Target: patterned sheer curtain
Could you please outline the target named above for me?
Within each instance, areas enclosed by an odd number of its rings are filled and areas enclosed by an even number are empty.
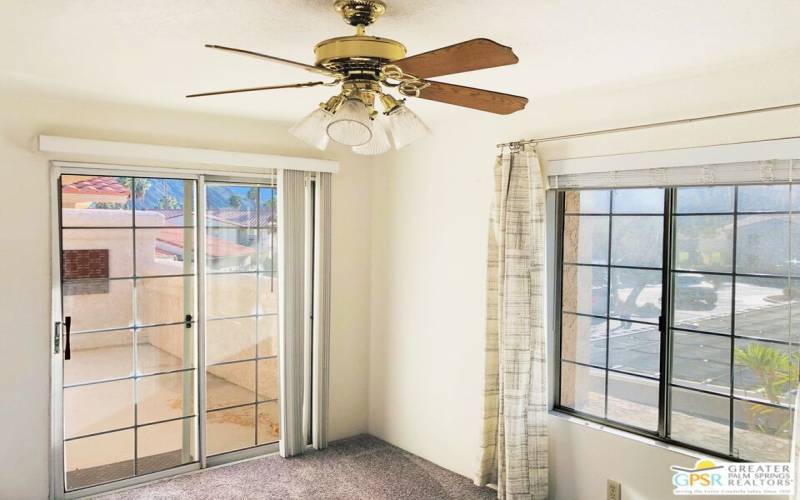
[[[548,493],[548,471],[546,331],[544,324],[543,300],[545,191],[538,159],[532,148],[521,148],[499,155],[495,165],[495,193],[490,219],[487,271],[487,312],[485,362],[485,385],[481,458],[476,485],[497,484],[499,499],[544,499]]]

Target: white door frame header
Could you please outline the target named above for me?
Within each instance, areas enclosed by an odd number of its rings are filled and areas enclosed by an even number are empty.
[[[184,168],[213,167],[227,167],[223,171],[227,172],[232,167],[244,172],[254,174],[283,169],[303,171],[338,173],[340,166],[338,161],[253,153],[122,142],[65,137],[45,135],[39,135],[38,150],[55,160],[68,161],[121,163],[128,165]]]

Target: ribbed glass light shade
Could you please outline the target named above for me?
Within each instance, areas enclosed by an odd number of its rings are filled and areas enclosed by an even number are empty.
[[[356,146],[352,148],[353,152],[364,155],[375,155],[384,153],[390,149],[391,147],[390,141],[383,124],[376,120],[371,120],[372,136],[371,140],[362,146]]]
[[[327,134],[333,140],[341,144],[349,146],[360,146],[369,142],[372,137],[369,114],[365,105],[361,100],[355,99],[347,99],[333,116],[333,120],[327,125]]]
[[[429,134],[430,130],[418,116],[404,105],[401,105],[398,109],[389,114],[388,118],[392,135],[396,148],[399,149]]]
[[[328,147],[329,139],[326,128],[334,116],[332,114],[318,107],[317,109],[305,117],[289,129],[290,133],[299,139],[316,148],[324,151]]]

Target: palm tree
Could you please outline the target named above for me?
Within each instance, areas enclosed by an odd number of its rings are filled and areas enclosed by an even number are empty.
[[[158,205],[158,209],[175,209],[180,208],[177,199],[173,196],[165,194],[160,198]]]
[[[264,211],[267,215],[266,220],[271,232],[274,233],[276,230],[276,219],[277,201],[274,196],[269,199],[263,202],[262,205]]]
[[[798,367],[790,359],[790,355],[773,347],[752,343],[743,348],[737,348],[734,354],[736,362],[745,366],[757,377],[766,397],[773,403],[779,403],[783,395],[791,388],[791,384],[798,380]]]
[[[134,194],[134,197],[138,200],[142,200],[151,185],[150,179],[143,178],[121,177],[117,177],[116,180]],[[129,194],[128,204],[129,206],[132,200]]]
[[[734,353],[734,357],[737,364],[743,365],[757,378],[766,398],[773,404],[780,404],[782,399],[797,383],[800,372],[798,368],[798,361],[800,357],[797,352],[790,355],[773,347],[755,343],[751,343],[745,347],[737,348]],[[760,420],[776,413],[776,408],[754,403],[750,407],[750,411],[748,417],[750,429],[765,433],[776,434],[783,432],[790,424],[789,417],[784,418],[774,431],[770,431],[767,427],[761,424]]]
[[[96,201],[91,203],[90,208],[97,209],[108,209],[119,210],[124,208],[124,205],[119,203],[107,202]]]
[[[232,194],[229,198],[228,200],[228,204],[232,207],[236,209],[237,209],[241,208],[243,200],[241,196],[236,194]]]

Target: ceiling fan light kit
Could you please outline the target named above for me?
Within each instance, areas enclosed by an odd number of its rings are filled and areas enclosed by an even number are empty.
[[[324,150],[331,140],[352,148],[355,153],[368,155],[381,154],[392,148],[384,122],[391,133],[395,148],[399,149],[429,134],[430,130],[415,113],[409,109],[403,97],[421,98],[499,114],[509,114],[524,108],[528,101],[524,97],[433,81],[426,78],[513,64],[519,61],[512,50],[488,39],[479,38],[406,58],[406,47],[397,41],[365,34],[365,29],[386,12],[386,4],[381,0],[335,0],[334,7],[348,24],[356,27],[356,35],[332,38],[318,43],[315,48],[315,65],[310,65],[242,49],[213,45],[207,47],[294,66],[331,78],[328,82],[321,81],[200,93],[187,96],[194,97],[264,90],[318,86],[337,86],[340,91],[289,129],[291,134],[316,148]],[[399,99],[389,93],[392,89],[401,95]]]
[[[385,128],[381,122],[373,119],[371,126],[372,126],[372,137],[368,143],[360,146],[353,147],[352,152],[363,155],[376,155],[384,153],[391,149],[391,144]]]
[[[329,138],[326,132],[327,128],[334,115],[321,107],[313,111],[289,129],[290,133],[308,144],[320,150],[325,150],[329,143]]]
[[[402,104],[394,110],[387,114],[396,149],[400,149],[409,144],[430,134],[430,131],[426,124],[412,111],[406,106]]]
[[[362,100],[357,97],[348,97],[334,114],[333,119],[326,127],[327,135],[336,142],[346,146],[360,146],[367,143],[372,137],[371,117],[366,104]]]

